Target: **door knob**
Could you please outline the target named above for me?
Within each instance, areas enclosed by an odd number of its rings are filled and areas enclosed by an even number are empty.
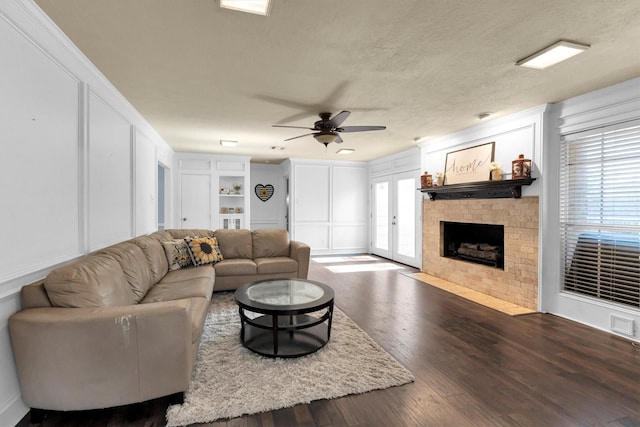
[[[188,220],[187,219],[185,216],[183,219],[182,217],[182,220],[183,222]]]

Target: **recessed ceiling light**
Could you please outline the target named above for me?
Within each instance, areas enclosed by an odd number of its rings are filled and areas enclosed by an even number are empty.
[[[344,155],[346,154],[350,154],[354,152],[355,150],[356,149],[352,149],[342,148],[343,149],[339,149],[336,153],[338,154],[342,154]]]
[[[220,0],[220,6],[223,8],[267,16],[269,14],[270,4],[270,0]]]
[[[230,147],[236,147],[238,143],[237,141],[224,140],[220,140],[220,144],[221,146]]]
[[[476,115],[476,116],[479,120],[483,120],[489,117],[494,113],[491,112],[483,112]]]
[[[543,69],[572,57],[587,50],[590,46],[561,40],[517,62],[516,65],[526,67],[538,69]]]
[[[431,138],[430,136],[425,136],[421,137],[418,137],[414,138],[414,142],[417,144],[424,142]]]

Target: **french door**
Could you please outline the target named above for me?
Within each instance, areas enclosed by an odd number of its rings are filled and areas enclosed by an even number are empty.
[[[421,219],[422,193],[416,190],[419,186],[419,172],[406,172],[372,179],[372,244],[371,253],[419,268],[421,267],[421,242],[422,228]]]

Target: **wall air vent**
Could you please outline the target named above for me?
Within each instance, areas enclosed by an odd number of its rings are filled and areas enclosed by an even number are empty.
[[[610,314],[610,327],[611,331],[620,334],[631,337],[635,337],[635,324],[633,320],[625,318],[616,315]]]

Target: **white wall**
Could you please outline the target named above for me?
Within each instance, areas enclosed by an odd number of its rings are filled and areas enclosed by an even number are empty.
[[[15,425],[28,410],[22,402],[14,365],[7,325],[8,318],[20,308],[19,291],[22,286],[41,279],[55,266],[99,248],[156,229],[156,211],[155,207],[157,158],[172,164],[173,152],[150,126],[32,1],[2,0],[0,4],[0,94],[0,122],[2,130],[0,165],[0,233],[5,244],[0,245],[0,419],[0,425]]]
[[[292,239],[303,241],[311,246],[312,254],[361,253],[368,253],[368,230],[369,218],[368,209],[369,201],[368,164],[361,162],[317,161],[297,159],[291,159],[285,163],[286,172],[290,178],[290,231]]]
[[[283,168],[279,165],[251,164],[250,169],[250,188],[246,190],[248,195],[251,199],[251,213],[250,217],[251,223],[250,227],[252,230],[261,229],[285,228],[286,203],[285,199],[287,191]],[[259,199],[255,193],[255,189],[256,185],[267,185],[269,184],[274,187],[274,192],[271,198],[266,201]]]
[[[511,174],[511,162],[521,154],[532,160],[532,178],[542,178],[543,165],[542,152],[543,137],[542,132],[544,128],[548,106],[547,104],[482,124],[471,128],[419,144],[422,150],[422,169],[435,176],[436,172],[444,172],[446,157],[447,153],[495,141],[495,161],[501,164],[505,179],[509,179]],[[530,186],[523,187],[523,196],[540,194],[541,180],[537,180]]]

